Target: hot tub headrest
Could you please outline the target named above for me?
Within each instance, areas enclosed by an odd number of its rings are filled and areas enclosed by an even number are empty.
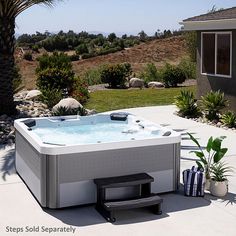
[[[129,114],[124,112],[119,112],[115,113],[111,113],[110,116],[111,120],[124,121],[126,121]]]
[[[161,135],[163,136],[170,136],[171,135],[171,131],[167,131],[163,134]]]
[[[26,126],[30,128],[34,126],[36,126],[36,121],[33,119],[26,119],[28,120],[24,120],[23,122]]]

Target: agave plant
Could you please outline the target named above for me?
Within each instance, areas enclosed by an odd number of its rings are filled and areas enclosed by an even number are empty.
[[[175,104],[178,108],[179,109],[178,114],[181,116],[194,117],[198,117],[200,114],[199,108],[197,106],[194,96],[193,92],[185,90],[182,90],[180,94],[176,97],[174,102]]]
[[[212,91],[201,97],[203,110],[207,119],[212,121],[215,120],[219,120],[219,116],[222,109],[226,107],[228,104],[228,99],[227,101],[224,97],[224,93],[223,93],[219,91],[214,92]]]
[[[14,114],[16,110],[13,98],[13,81],[15,73],[14,50],[15,44],[15,40],[14,36],[15,32],[15,20],[18,15],[27,9],[34,5],[43,4],[51,7],[56,0],[0,0],[0,86],[0,114]]]
[[[226,112],[226,113],[222,115],[221,120],[221,122],[225,125],[230,128],[236,127],[236,116],[234,112],[230,111]]]
[[[228,179],[226,178],[231,175],[228,174],[232,172],[233,172],[233,168],[229,166],[224,162],[218,162],[220,163],[212,164],[211,167],[211,179],[218,182],[222,182]]]

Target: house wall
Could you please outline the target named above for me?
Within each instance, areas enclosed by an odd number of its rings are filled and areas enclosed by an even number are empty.
[[[230,109],[235,110],[236,112],[236,30],[225,30],[227,31],[231,31],[232,33],[232,78],[203,75],[201,73],[201,32],[203,31],[198,31],[197,34],[197,97],[199,98],[204,95],[208,92],[212,90],[215,91],[219,90],[225,93],[225,95],[226,99],[230,100]],[[216,30],[212,31],[215,32],[216,32]],[[207,31],[207,32],[211,32],[211,31]]]

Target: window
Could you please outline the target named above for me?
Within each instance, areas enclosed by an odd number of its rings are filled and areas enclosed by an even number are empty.
[[[202,33],[201,44],[202,45],[201,70],[202,74],[214,75],[216,76],[231,77],[232,51],[232,37],[231,32],[212,32],[208,33]]]

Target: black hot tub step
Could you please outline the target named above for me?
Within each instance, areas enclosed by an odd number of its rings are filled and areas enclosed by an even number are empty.
[[[160,205],[163,201],[162,197],[161,199],[157,194],[152,194],[149,196],[145,197],[141,197],[128,200],[114,201],[105,202],[103,203],[104,207],[107,211],[124,210],[138,208]],[[161,210],[160,206],[156,208],[156,214],[161,214]],[[155,210],[155,206],[153,209]]]
[[[149,175],[146,173],[138,173],[140,174],[135,174],[131,175],[121,176],[105,178],[95,179],[94,182],[97,186],[99,188],[112,188],[125,187],[129,186],[140,185],[150,183],[154,181],[154,178]]]

